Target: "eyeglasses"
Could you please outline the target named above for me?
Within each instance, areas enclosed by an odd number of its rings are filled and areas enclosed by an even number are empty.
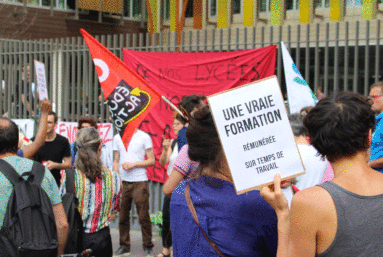
[[[367,97],[370,99],[375,99],[383,96],[383,95],[371,95]]]

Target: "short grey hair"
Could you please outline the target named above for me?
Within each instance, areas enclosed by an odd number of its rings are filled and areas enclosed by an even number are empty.
[[[303,124],[303,116],[300,114],[296,113],[294,114],[290,114],[289,116],[289,120],[294,136],[298,137],[301,136],[305,136],[307,135],[307,131]]]

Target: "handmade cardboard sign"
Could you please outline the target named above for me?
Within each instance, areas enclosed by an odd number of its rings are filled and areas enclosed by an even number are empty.
[[[41,101],[46,98],[47,100],[48,98],[48,94],[47,90],[46,79],[45,68],[44,63],[34,60],[35,68],[36,75],[38,88],[39,98]]]
[[[305,173],[298,149],[295,142],[276,75],[268,78],[233,89],[210,96],[208,100],[216,126],[223,148],[234,182],[237,194],[240,194],[252,190],[259,189],[266,185],[273,183],[274,175],[279,172],[283,179],[291,178]]]

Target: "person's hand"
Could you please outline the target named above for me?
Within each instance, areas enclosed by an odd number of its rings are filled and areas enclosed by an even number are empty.
[[[41,112],[45,114],[49,114],[49,111],[50,113],[52,107],[51,102],[47,99],[46,98],[42,101],[41,106]]]
[[[279,173],[277,173],[274,177],[274,184],[270,185],[266,187],[262,188],[261,193],[260,193],[263,199],[267,201],[270,205],[276,212],[277,215],[282,213],[285,212],[289,213],[289,208],[287,199],[283,193],[281,187],[281,177]]]
[[[45,167],[50,170],[55,169],[57,167],[57,163],[56,163],[52,161],[48,161],[45,163]]]
[[[162,146],[163,146],[165,150],[169,150],[169,149],[171,145],[171,139],[164,138],[166,137],[164,136],[163,135],[163,139]]]
[[[122,167],[126,170],[128,171],[130,169],[135,168],[135,163],[126,162],[122,164]]]
[[[109,217],[109,221],[112,222],[116,219],[117,213],[111,213],[111,215]]]
[[[286,188],[290,186],[291,186],[292,182],[291,184],[291,179],[287,179],[289,180],[285,180],[281,182],[281,188]]]

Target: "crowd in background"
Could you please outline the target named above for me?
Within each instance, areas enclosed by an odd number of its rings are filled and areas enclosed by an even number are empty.
[[[206,98],[201,95],[186,95],[177,106],[185,112],[173,114],[173,131],[176,138],[163,137],[160,164],[166,168],[168,178],[163,187],[164,197],[163,205],[162,250],[156,257],[183,256],[381,256],[383,187],[383,131],[381,124],[383,109],[383,81],[371,86],[369,97],[349,92],[338,92],[327,97],[318,89],[318,103],[288,116],[306,173],[296,178],[285,180],[277,173],[273,185],[264,188],[237,195],[228,165]],[[149,214],[149,187],[146,168],[155,164],[152,140],[148,133],[136,129],[128,145],[124,145],[120,136],[116,135],[113,140],[113,160],[106,158],[95,118],[85,117],[78,120],[78,130],[76,141],[70,145],[68,139],[56,133],[54,129],[58,121],[49,101],[44,99],[39,108],[40,122],[37,134],[31,141],[19,136],[19,132],[13,121],[7,118],[0,118],[0,158],[9,163],[20,175],[32,168],[33,160],[44,164],[45,172],[42,187],[47,193],[52,205],[57,228],[58,256],[64,253],[67,242],[68,225],[61,199],[67,192],[72,176],[74,193],[78,200],[77,209],[82,221],[82,241],[78,250],[93,249],[93,256],[129,256],[131,252],[130,227],[130,212],[134,201],[141,227],[144,253],[153,257],[152,227]],[[0,221],[3,221],[12,186],[5,176],[0,172],[0,192],[4,196],[0,202]],[[119,214],[119,248],[113,252],[109,225]],[[74,173],[61,172],[72,169]]]

